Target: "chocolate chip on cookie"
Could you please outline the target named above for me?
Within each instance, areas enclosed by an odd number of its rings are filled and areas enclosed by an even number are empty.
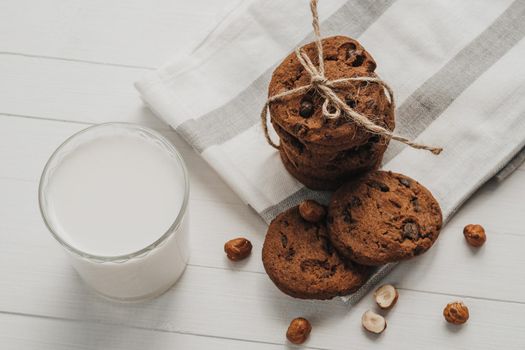
[[[300,116],[305,117],[303,118],[308,118],[312,115],[314,111],[314,107],[312,101],[307,100],[303,100],[301,103],[299,111]]]

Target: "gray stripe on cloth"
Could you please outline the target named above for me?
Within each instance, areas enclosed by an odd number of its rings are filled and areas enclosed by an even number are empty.
[[[178,126],[176,130],[200,153],[210,146],[223,143],[260,122],[260,111],[266,100],[268,84],[275,66],[275,64],[254,81],[251,85],[229,102],[199,118],[187,121]],[[358,37],[388,9],[396,0],[367,0],[361,1],[353,0],[348,2],[322,23],[321,28],[322,34],[326,36],[343,33],[353,37]],[[313,36],[311,32],[301,43],[312,41]],[[335,24],[346,23],[343,29]]]
[[[459,52],[443,67],[410,95],[397,110],[396,114],[397,124],[396,130],[399,134],[409,138],[414,139],[445,111],[456,98],[489,68],[496,62],[518,42],[522,39],[525,33],[525,0],[516,0],[488,27],[479,35]],[[395,157],[407,145],[397,142],[391,142],[384,156],[384,163]]]
[[[522,165],[525,161],[525,148],[523,148],[503,169],[498,172],[495,176],[496,181],[500,182],[504,180],[509,176]]]
[[[355,292],[347,296],[340,297],[342,300],[352,305],[356,304],[365,296],[386,276],[399,264],[397,263],[389,263],[378,268],[360,288]]]

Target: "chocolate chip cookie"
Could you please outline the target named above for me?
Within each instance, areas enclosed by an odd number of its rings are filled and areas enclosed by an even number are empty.
[[[281,147],[280,151],[285,154],[290,162],[302,175],[320,178],[326,181],[343,180],[341,184],[347,181],[350,178],[347,176],[355,177],[355,175],[371,170],[376,170],[382,159],[382,156],[378,159],[374,158],[369,159],[363,164],[355,164],[355,166],[345,167],[340,165],[335,162],[326,165],[310,166],[303,163],[301,159],[297,159],[290,156],[286,147]]]
[[[330,202],[328,217],[329,236],[334,246],[342,256],[364,265],[378,265],[407,259],[422,254],[430,248],[438,237],[442,224],[442,214],[438,203],[429,191],[415,180],[400,174],[382,171],[374,171],[344,185],[336,191]]]
[[[376,135],[370,138],[368,142],[362,145],[341,151],[331,153],[316,153],[312,151],[300,141],[277,126],[275,129],[280,138],[280,146],[284,148],[287,155],[295,163],[302,166],[313,168],[320,168],[347,171],[365,167],[369,167],[377,162],[383,155],[387,147],[389,142],[387,138]]]
[[[330,299],[336,296],[342,296],[354,292],[365,282],[371,269],[349,262],[343,261],[332,247],[328,238],[325,222],[315,223],[308,222],[301,217],[297,206],[278,215],[269,226],[262,252],[262,259],[266,272],[277,287],[285,293],[293,297],[307,299]]]
[[[321,106],[324,100],[314,88],[304,94],[293,95],[274,102],[270,106],[271,120],[279,125],[290,134],[305,142],[344,149],[360,145],[366,142],[373,135],[347,118],[327,119],[322,114]],[[342,78],[372,76],[376,67],[376,63],[367,51],[357,41],[341,35],[322,39],[325,76],[330,80]],[[367,82],[349,82],[346,86],[336,88],[337,95],[358,112],[366,116],[376,124],[392,130],[394,126],[394,111],[384,89],[380,84]],[[274,71],[269,87],[269,96],[309,84],[311,77],[298,60],[295,53],[291,53]],[[317,67],[318,57],[314,42],[303,46],[303,49]]]
[[[313,190],[335,190],[338,188],[350,178],[353,178],[364,172],[371,170],[376,170],[380,166],[382,158],[381,158],[369,166],[361,167],[346,171],[336,172],[330,173],[329,176],[319,168],[311,168],[295,164],[288,158],[284,148],[281,148],[279,151],[283,164],[287,171],[296,179],[307,187]]]

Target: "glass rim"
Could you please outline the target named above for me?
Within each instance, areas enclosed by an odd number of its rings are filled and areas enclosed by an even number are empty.
[[[189,200],[189,181],[188,172],[183,158],[174,145],[158,132],[152,129],[134,123],[118,122],[108,122],[92,125],[79,131],[70,136],[59,145],[46,162],[40,178],[38,192],[38,200],[40,212],[47,229],[58,242],[69,251],[81,257],[100,262],[121,262],[145,255],[163,243],[175,233],[182,222],[185,216]],[[101,128],[112,126],[119,128],[129,128],[142,131],[159,141],[171,151],[175,156],[174,158],[182,170],[184,186],[184,197],[179,211],[170,227],[157,239],[152,243],[141,249],[130,253],[118,255],[98,255],[85,252],[69,243],[64,239],[54,230],[49,223],[55,221],[47,215],[47,206],[44,200],[45,196],[44,183],[50,176],[50,165],[56,158],[61,151],[76,138],[95,129]]]

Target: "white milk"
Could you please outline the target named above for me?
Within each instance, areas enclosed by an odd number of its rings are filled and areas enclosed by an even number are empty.
[[[185,168],[173,147],[159,135],[141,127],[128,124],[102,124],[77,134],[64,144],[50,160],[44,172],[40,190],[42,211],[45,220],[57,239],[67,247],[75,267],[84,280],[102,294],[119,299],[137,299],[159,294],[171,286],[184,270],[188,256],[186,221],[184,217],[187,185]],[[128,256],[144,249],[158,241],[164,236],[160,245],[144,254],[132,258]],[[179,215],[177,227],[173,227]]]

